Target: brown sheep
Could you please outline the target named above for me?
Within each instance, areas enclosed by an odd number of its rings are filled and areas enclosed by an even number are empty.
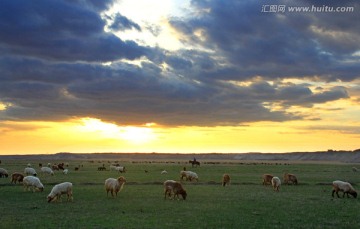
[[[297,177],[293,174],[285,173],[283,179],[283,183],[286,184],[293,184],[297,185],[298,183]]]
[[[274,176],[270,174],[263,174],[262,179],[263,177],[263,185],[267,185],[267,184],[271,185],[271,181]]]
[[[16,182],[21,183],[19,182],[23,182],[24,175],[20,173],[16,172],[14,172],[11,176],[11,183],[17,184],[16,183]]]
[[[164,182],[164,198],[165,200],[167,195],[171,199],[171,195],[173,192],[173,197],[172,199],[175,199],[176,196],[178,200],[179,199],[179,195],[178,197],[179,193],[185,201],[186,200],[187,194],[186,190],[183,187],[181,183],[173,180],[168,180]]]
[[[224,174],[222,180],[222,184],[224,188],[226,185],[230,185],[230,176],[228,174]]]

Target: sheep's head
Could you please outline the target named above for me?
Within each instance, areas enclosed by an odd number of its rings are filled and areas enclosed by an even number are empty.
[[[178,194],[182,194],[180,195],[182,196],[184,200],[186,200],[187,194],[188,193],[184,190],[182,190],[178,192],[180,193]]]
[[[55,198],[55,196],[53,197],[49,195],[47,197],[47,201],[48,203],[52,202]]]
[[[357,193],[358,192],[354,191],[350,193],[354,198],[357,198]]]
[[[117,179],[120,184],[123,183],[127,182],[126,181],[125,177],[121,176]]]

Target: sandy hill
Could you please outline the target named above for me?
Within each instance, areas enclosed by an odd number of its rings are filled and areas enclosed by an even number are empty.
[[[0,155],[0,160],[20,159],[29,160],[104,160],[121,160],[138,161],[145,160],[143,161],[156,160],[188,160],[193,159],[193,157],[200,161],[224,160],[247,161],[326,161],[333,162],[356,163],[360,163],[360,150],[348,151],[338,151],[328,150],[330,151],[316,152],[303,152],[281,153],[215,153],[193,154],[171,153],[63,153],[50,154],[24,155]]]

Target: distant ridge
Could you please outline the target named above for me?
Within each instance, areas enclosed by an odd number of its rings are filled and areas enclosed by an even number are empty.
[[[333,162],[356,163],[360,163],[360,149],[352,151],[338,151],[330,150],[326,151],[310,152],[273,153],[195,153],[118,153],[76,153],[62,152],[54,154],[19,155],[0,155],[0,160],[12,160],[16,159],[29,160],[97,160],[125,160],[129,161],[150,160],[189,160],[195,157],[199,160],[205,161],[218,160],[255,161],[326,161]]]

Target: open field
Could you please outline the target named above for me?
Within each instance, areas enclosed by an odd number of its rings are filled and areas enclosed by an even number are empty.
[[[104,180],[110,177],[117,178],[120,174],[114,171],[96,171],[103,163],[109,170],[109,160],[84,160],[60,161],[69,163],[69,174],[65,175],[57,171],[54,176],[41,174],[38,162],[46,164],[50,161],[3,160],[0,167],[7,169],[10,173],[17,171],[22,172],[29,161],[36,170],[45,188],[44,192],[24,192],[22,185],[12,185],[9,178],[0,178],[1,228],[360,228],[360,222],[358,215],[360,204],[358,199],[348,198],[331,198],[331,182],[337,179],[349,181],[358,189],[360,182],[360,172],[352,172],[353,164],[307,163],[272,163],[232,161],[202,164],[200,168],[193,168],[184,160],[168,162],[158,161],[150,163],[145,161],[134,163],[130,161],[119,161],[128,171],[123,174],[128,182],[116,198],[107,197],[104,188]],[[187,201],[164,200],[162,183],[168,179],[179,180],[179,172],[185,166],[199,175],[199,182],[182,182],[188,193]],[[291,172],[298,176],[299,186],[282,185],[278,194],[269,187],[261,185],[261,174],[271,173],[282,178],[283,172]],[[74,202],[67,203],[64,197],[61,203],[47,203],[46,198],[54,184],[70,180],[74,185]],[[232,179],[232,185],[224,188],[220,184],[222,173],[229,173]],[[80,166],[80,171],[74,171],[74,166]],[[163,170],[168,170],[167,174],[159,174]]]

